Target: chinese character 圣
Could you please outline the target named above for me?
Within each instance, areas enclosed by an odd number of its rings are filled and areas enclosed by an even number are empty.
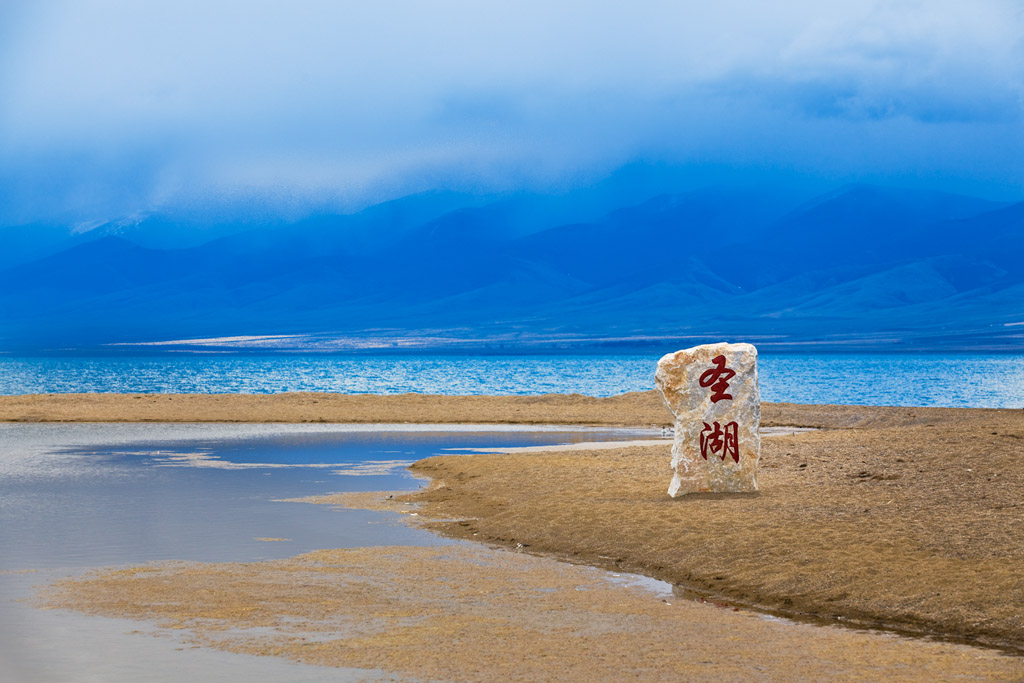
[[[700,386],[704,388],[711,387],[712,391],[711,400],[714,403],[724,399],[732,400],[733,396],[725,392],[730,388],[728,381],[736,374],[735,371],[726,367],[726,359],[724,355],[720,355],[711,360],[715,367],[709,369],[702,374],[699,379]]]
[[[700,435],[700,451],[702,456],[707,461],[709,452],[713,455],[721,455],[721,460],[725,460],[727,456],[732,456],[735,462],[739,463],[738,429],[738,425],[735,421],[727,423],[723,428],[716,420],[713,425],[703,422],[704,428]]]

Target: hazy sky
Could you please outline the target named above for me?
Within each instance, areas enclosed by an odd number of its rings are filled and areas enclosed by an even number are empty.
[[[230,202],[292,212],[319,205],[347,206],[412,190],[443,186],[467,189],[564,188],[596,178],[634,160],[666,163],[742,182],[777,179],[825,185],[859,180],[949,189],[1009,200],[1024,197],[1024,4],[1007,0],[892,2],[610,2],[284,1],[62,2],[0,0],[0,219],[7,223],[46,218],[85,222],[165,206]]]

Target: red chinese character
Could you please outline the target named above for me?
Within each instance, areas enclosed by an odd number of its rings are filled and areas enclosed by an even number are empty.
[[[726,359],[724,355],[719,355],[711,361],[715,367],[709,369],[702,374],[699,379],[700,386],[705,388],[712,387],[711,401],[714,403],[724,399],[733,399],[732,395],[725,392],[729,387],[728,381],[736,374],[733,370],[726,367]]]
[[[723,462],[727,456],[731,455],[735,462],[739,463],[738,430],[738,424],[734,421],[726,424],[724,428],[716,421],[712,426],[705,422],[704,427],[700,435],[700,451],[702,456],[707,461],[709,452],[713,455],[721,454]]]

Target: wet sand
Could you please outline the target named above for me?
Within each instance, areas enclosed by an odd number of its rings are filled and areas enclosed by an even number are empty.
[[[1024,675],[1024,661],[992,651],[945,643],[908,641],[892,636],[774,621],[709,603],[687,601],[612,582],[603,571],[530,555],[468,545],[437,547],[384,547],[316,551],[285,560],[255,563],[163,564],[99,573],[85,579],[58,583],[48,596],[49,606],[153,622],[201,646],[254,655],[283,657],[308,664],[385,670],[403,679],[470,681],[519,680],[753,680],[946,680],[954,677],[1012,680]]]
[[[521,549],[509,562],[471,554],[494,551],[469,547],[445,566],[420,548],[397,549],[379,564],[370,551],[325,551],[274,563],[243,565],[176,565],[101,574],[86,582],[62,584],[51,604],[95,613],[157,620],[191,630],[197,641],[223,648],[285,656],[307,662],[376,667],[416,676],[461,679],[553,677],[570,666],[584,679],[623,670],[642,678],[687,676],[842,678],[1024,677],[1024,660],[985,649],[828,628],[767,622],[753,615],[672,600],[674,612],[656,612],[640,598],[611,597],[581,602],[557,580],[583,581],[560,563],[509,593],[532,562],[551,561],[525,552],[640,573],[698,590],[712,600],[841,623],[883,627],[1024,652],[1024,411],[764,405],[765,424],[819,429],[764,440],[760,494],[667,497],[669,445],[439,457],[418,462],[412,469],[433,479],[430,488],[386,504],[416,503],[420,522],[450,536]],[[527,422],[642,425],[667,424],[670,416],[651,392],[602,400],[574,396],[517,398],[347,397],[315,417],[367,422],[380,409],[379,421],[468,422]],[[71,410],[68,397],[13,397],[22,401],[0,401],[0,419],[96,419],[98,403]],[[360,620],[359,615],[378,615],[376,630],[349,638],[295,640],[288,624]],[[235,415],[236,421],[277,420],[316,405],[309,394],[286,397],[240,397],[236,408],[251,399],[264,410]],[[102,397],[103,416],[110,421],[159,415],[133,397]],[[332,599],[328,587],[353,572],[363,587]],[[226,399],[223,413],[189,414],[189,401],[178,402],[174,419],[193,421],[231,413]],[[223,628],[268,626],[267,633],[225,632]],[[403,599],[376,595],[393,582]],[[219,611],[206,608],[210,601],[225,600]],[[579,615],[561,621],[563,609]]]

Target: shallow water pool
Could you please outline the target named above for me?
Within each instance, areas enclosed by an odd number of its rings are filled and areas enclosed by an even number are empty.
[[[130,565],[159,560],[212,561],[250,561],[287,557],[320,548],[445,544],[454,542],[399,522],[398,515],[281,500],[339,492],[416,489],[424,483],[405,470],[407,464],[432,455],[492,446],[513,447],[655,437],[656,430],[498,426],[419,425],[1,424],[0,429],[0,649],[0,681],[215,681],[232,679],[309,681],[367,679],[367,672],[330,669],[193,648],[174,638],[125,637],[127,632],[157,632],[138,623],[35,609],[29,601],[36,586],[95,567]]]

